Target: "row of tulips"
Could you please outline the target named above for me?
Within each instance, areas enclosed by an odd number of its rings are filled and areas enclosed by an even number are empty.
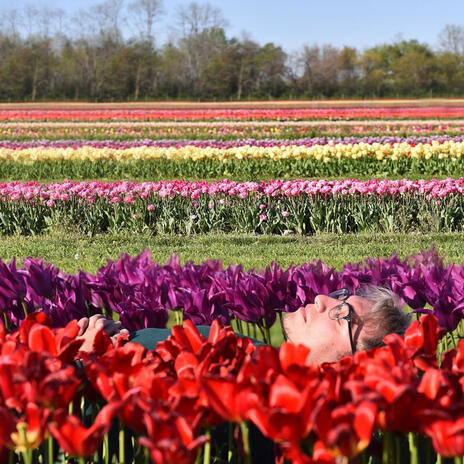
[[[420,145],[442,145],[446,143],[460,143],[464,142],[464,136],[437,135],[427,136],[415,136],[401,137],[384,135],[382,136],[350,137],[307,137],[296,139],[262,138],[261,139],[243,138],[231,140],[211,139],[206,140],[178,139],[160,139],[156,140],[144,138],[128,141],[111,139],[103,140],[72,139],[50,140],[45,139],[32,141],[8,140],[0,140],[0,148],[14,150],[25,150],[35,148],[45,148],[56,149],[71,148],[75,150],[80,148],[87,147],[102,149],[113,149],[124,150],[139,147],[176,148],[193,147],[205,149],[211,148],[228,149],[242,147],[253,147],[266,148],[296,146],[311,147],[321,145],[372,145],[376,147],[380,145],[398,145],[407,144],[413,147]]]
[[[368,259],[363,263],[347,263],[340,272],[319,261],[283,269],[275,263],[261,271],[244,270],[242,266],[231,265],[225,270],[221,262],[207,261],[197,265],[189,262],[181,266],[175,254],[165,265],[154,263],[147,249],[135,258],[123,254],[116,262],[110,261],[94,275],[81,271],[74,275],[65,275],[54,266],[32,258],[23,259],[23,268],[18,268],[14,259],[8,265],[0,260],[0,308],[7,328],[17,327],[27,314],[40,309],[52,319],[55,326],[62,327],[71,320],[100,313],[119,319],[130,331],[151,327],[164,328],[171,314],[179,314],[181,320],[190,320],[199,325],[209,325],[215,320],[228,325],[233,320],[257,324],[260,337],[269,342],[268,330],[280,313],[293,311],[310,302],[319,294],[327,294],[344,286],[353,291],[365,284],[388,286],[415,312],[434,314],[438,319],[439,325],[449,331],[455,330],[464,316],[464,265],[446,265],[433,249],[401,260],[394,255],[387,259]]]
[[[361,457],[365,463],[371,455],[382,456],[382,463],[399,462],[401,454],[412,463],[432,462],[431,442],[439,459],[464,455],[464,388],[464,341],[437,358],[437,347],[443,331],[438,329],[436,318],[428,315],[413,323],[403,338],[395,334],[385,337],[385,347],[343,358],[339,363],[307,365],[308,348],[285,343],[278,349],[268,346],[255,347],[248,338],[240,338],[229,328],[223,328],[214,320],[208,339],[201,336],[190,321],[174,327],[171,336],[151,352],[120,337],[115,348],[102,330],[97,336],[92,353],[79,352],[78,326],[75,320],[62,329],[51,329],[52,321],[39,312],[27,318],[16,331],[7,334],[0,323],[0,412],[2,420],[0,435],[3,462],[16,462],[17,455],[22,454],[24,464],[61,462],[77,456],[80,463],[90,462],[149,463],[149,455],[155,464],[188,464],[202,458],[202,462],[250,462],[256,444],[249,436],[251,423],[273,443],[276,458],[298,464],[335,464],[337,457]],[[116,417],[121,423],[117,448],[108,435]],[[220,442],[211,438],[220,426],[229,428],[228,438]],[[402,453],[399,442],[408,435],[409,449]],[[85,406],[90,400],[94,411],[90,421]],[[129,430],[131,449],[126,446]]]
[[[175,181],[169,182],[69,182],[42,184],[36,182],[0,184],[0,233],[5,234],[36,234],[58,228],[71,228],[86,234],[127,231],[153,234],[173,233],[184,234],[218,232],[281,234],[297,233],[306,235],[321,232],[352,233],[362,231],[396,232],[425,231],[460,231],[464,229],[464,178],[448,179],[442,180],[419,181],[405,180],[284,181],[278,180],[239,183],[227,180],[212,183]]]
[[[124,139],[163,139],[174,138],[207,139],[212,138],[230,140],[238,138],[285,138],[294,139],[308,137],[381,136],[398,136],[446,134],[460,135],[464,133],[464,127],[463,123],[433,122],[411,124],[407,120],[400,124],[396,121],[384,122],[367,121],[363,122],[359,121],[356,125],[341,124],[334,121],[327,125],[273,124],[263,126],[255,123],[240,124],[234,123],[230,124],[220,123],[201,125],[196,124],[182,125],[174,123],[165,126],[120,122],[122,123],[98,123],[91,125],[74,124],[20,123],[13,125],[6,124],[0,125],[0,138],[18,140],[41,139],[106,139],[111,138]]]
[[[113,204],[119,203],[132,204],[136,198],[145,199],[154,197],[171,199],[179,197],[195,200],[205,196],[209,199],[239,198],[244,199],[248,197],[265,199],[270,198],[318,197],[325,198],[342,196],[349,200],[352,196],[363,195],[367,197],[388,196],[420,197],[426,196],[430,199],[438,200],[450,196],[461,196],[464,191],[464,177],[457,179],[448,178],[441,180],[436,179],[415,181],[407,179],[396,180],[380,179],[372,179],[368,181],[359,181],[354,179],[338,180],[299,180],[289,181],[275,180],[239,183],[227,179],[210,183],[206,181],[188,182],[179,180],[159,182],[144,182],[140,183],[125,181],[107,183],[98,181],[86,182],[74,182],[69,180],[47,184],[32,182],[23,183],[15,182],[0,184],[0,198],[4,201],[33,201],[35,205],[40,200],[47,202],[50,207],[56,202],[67,202],[77,197],[91,204],[98,199],[107,199]],[[218,201],[221,205],[227,202]]]
[[[54,109],[44,108],[0,108],[0,121],[109,121],[114,120],[123,121],[156,120],[179,121],[241,120],[253,120],[294,121],[310,119],[378,119],[413,118],[417,119],[434,118],[464,118],[464,107],[461,103],[453,106],[435,105],[422,107],[417,105],[405,106],[384,106],[320,107],[277,107],[261,108],[253,106],[246,108],[231,107],[227,108],[208,107],[199,109],[193,108],[149,108],[137,109],[125,108],[77,109],[71,107]]]
[[[424,139],[412,137],[404,139],[392,138],[368,138],[364,139],[350,138],[345,140],[329,139],[271,140],[243,140],[230,142],[226,141],[196,141],[178,140],[159,141],[139,140],[131,142],[113,141],[89,142],[85,141],[29,142],[4,142],[0,144],[0,161],[9,161],[27,163],[42,161],[110,161],[127,162],[153,160],[185,161],[189,160],[198,161],[209,159],[224,162],[231,160],[256,160],[309,159],[325,162],[333,160],[347,159],[374,158],[379,161],[388,160],[396,161],[400,159],[442,159],[455,161],[464,157],[464,137],[449,138],[441,136]]]

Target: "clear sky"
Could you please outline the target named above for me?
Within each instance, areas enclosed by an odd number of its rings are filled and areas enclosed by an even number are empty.
[[[235,36],[240,37],[244,30],[249,37],[262,45],[268,41],[281,46],[288,52],[299,49],[303,44],[320,44],[329,43],[336,46],[349,45],[361,49],[385,42],[391,42],[398,39],[417,39],[434,47],[438,45],[438,34],[446,24],[464,25],[464,0],[383,0],[209,0],[209,3],[221,9],[229,25],[226,29],[228,37]],[[19,10],[29,4],[39,7],[45,5],[51,8],[59,7],[71,14],[98,4],[99,0],[14,0],[0,0],[0,14],[7,9],[15,8]],[[168,36],[170,27],[175,21],[175,12],[178,5],[186,4],[189,0],[164,0],[165,13],[155,27],[158,45],[164,42]],[[130,31],[124,30],[124,36],[130,35]],[[127,5],[131,0],[125,0]]]

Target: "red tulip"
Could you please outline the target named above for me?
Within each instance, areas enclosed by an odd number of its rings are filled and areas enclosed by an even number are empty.
[[[142,437],[138,440],[140,444],[150,449],[151,456],[155,464],[187,464],[195,462],[199,447],[208,440],[203,436],[195,437],[192,428],[183,417],[164,413],[160,411],[153,411],[153,412],[145,414],[144,419],[147,427],[148,437]]]
[[[431,439],[435,451],[445,457],[463,456],[464,452],[464,417],[462,413],[458,419],[451,418],[444,420],[436,420],[427,425],[424,429]]]
[[[30,449],[35,449],[43,442],[47,429],[46,424],[52,411],[42,408],[33,403],[28,403],[26,407],[24,416],[16,422],[16,431],[11,434],[11,447],[20,453]]]
[[[441,370],[429,368],[424,374],[418,387],[418,392],[422,393],[430,400],[434,403],[434,407],[445,410],[459,403],[462,399],[460,386],[455,376],[451,375],[451,373]]]
[[[50,415],[50,410],[42,408],[33,403],[28,403],[25,408],[24,414],[20,417],[4,407],[0,407],[0,448],[5,446],[16,451],[21,452],[28,450],[37,448],[43,441],[47,428],[46,424]]]
[[[425,371],[429,367],[435,368],[437,365],[436,353],[439,340],[446,333],[445,329],[438,329],[438,321],[436,317],[431,315],[422,315],[419,322],[413,321],[404,336],[404,345],[408,349],[409,355],[417,367]]]
[[[316,441],[313,446],[313,456],[311,457],[302,452],[299,446],[288,447],[284,447],[283,451],[284,453],[284,457],[288,460],[293,464],[336,464],[336,458],[331,455],[327,450],[321,441]]]
[[[243,421],[246,417],[247,406],[254,397],[253,392],[248,388],[244,388],[238,383],[234,377],[225,378],[217,377],[210,377],[204,376],[201,380],[201,385],[205,394],[208,406],[213,409],[215,413],[225,421],[238,423]]]
[[[94,453],[100,445],[104,437],[111,427],[112,420],[120,405],[117,403],[111,403],[103,407],[98,414],[93,425],[88,428],[84,427],[79,419],[74,415],[69,416],[65,410],[61,409],[54,412],[53,421],[49,425],[49,429],[51,434],[58,442],[61,448],[67,453],[73,456],[79,456],[86,457]]]
[[[275,441],[280,442],[295,444],[307,436],[312,428],[312,423],[310,417],[315,404],[318,399],[316,392],[319,386],[317,380],[309,381],[304,388],[300,388],[291,382],[283,375],[280,373],[269,389],[269,397],[267,398],[257,395],[253,405],[249,405],[246,413],[247,417],[255,423],[265,436],[267,436]]]

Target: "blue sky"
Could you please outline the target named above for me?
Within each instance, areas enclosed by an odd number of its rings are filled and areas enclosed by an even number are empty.
[[[209,0],[209,3],[221,9],[230,26],[226,28],[228,36],[241,36],[242,31],[246,31],[249,37],[261,44],[272,42],[283,47],[288,52],[297,50],[304,44],[320,44],[329,43],[337,46],[348,45],[363,49],[380,43],[391,42],[399,38],[410,39],[414,38],[437,47],[439,31],[447,24],[464,25],[464,0],[444,0],[440,2],[429,0],[389,0],[385,1],[363,0]],[[17,0],[13,3],[9,0],[0,0],[0,13],[13,7],[19,9],[29,4],[37,6],[59,7],[70,13],[98,4],[98,0]],[[168,36],[170,27],[174,22],[176,6],[188,3],[188,0],[164,0],[165,13],[155,27],[158,44],[163,43]],[[130,35],[130,30],[124,30],[125,35]]]

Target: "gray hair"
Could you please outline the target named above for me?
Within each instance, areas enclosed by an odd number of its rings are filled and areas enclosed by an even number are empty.
[[[373,303],[369,312],[362,317],[363,330],[362,334],[356,344],[358,350],[367,350],[378,347],[384,346],[383,338],[388,334],[395,333],[403,336],[411,321],[411,316],[402,310],[399,297],[389,288],[371,285],[366,285],[357,290],[356,295],[365,298]]]

